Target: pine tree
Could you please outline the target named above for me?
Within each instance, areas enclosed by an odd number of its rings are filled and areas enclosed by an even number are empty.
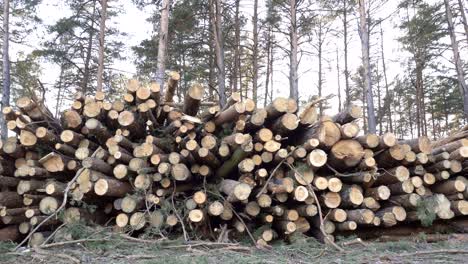
[[[414,83],[416,91],[415,103],[416,109],[416,127],[418,136],[427,135],[426,109],[425,99],[426,95],[424,89],[424,77],[423,73],[430,61],[439,55],[440,51],[443,47],[439,41],[446,33],[442,26],[443,17],[443,13],[441,13],[439,4],[434,5],[430,5],[420,1],[416,2],[408,1],[403,1],[400,7],[408,9],[412,8],[415,12],[415,15],[406,19],[399,27],[405,31],[405,35],[399,39],[405,50],[411,53],[412,57],[412,63],[411,67],[415,74]]]
[[[5,0],[2,4],[3,9],[2,40],[2,48],[1,52],[3,57],[1,66],[2,70],[2,78],[1,107],[9,106],[12,95],[24,93],[26,88],[33,90],[38,86],[37,79],[33,86],[23,86],[26,80],[30,81],[37,73],[35,66],[37,62],[33,60],[34,56],[20,55],[18,61],[11,61],[10,52],[10,44],[23,44],[26,38],[35,28],[35,26],[41,22],[36,13],[37,5],[41,2],[38,0],[32,0],[28,1],[22,0]],[[0,135],[3,140],[7,137],[6,122],[0,114]],[[29,62],[31,67],[29,72],[24,70],[25,63]]]
[[[48,26],[49,39],[42,43],[42,49],[35,52],[51,62],[56,63],[60,68],[60,76],[55,84],[59,100],[66,99],[63,95],[73,94],[74,91],[68,91],[72,87],[79,87],[79,91],[85,94],[90,94],[94,92],[97,86],[99,60],[100,40],[99,27],[100,15],[98,11],[99,7],[99,0],[94,0],[85,2],[67,1],[68,6],[72,12],[70,16],[59,19],[55,24]],[[103,87],[106,92],[113,89],[111,85],[111,79],[117,77],[110,67],[115,60],[122,59],[122,50],[124,45],[121,38],[126,35],[120,32],[115,28],[110,25],[105,27],[106,42],[103,51]],[[108,19],[109,18],[117,15],[115,7],[109,5],[106,11]]]

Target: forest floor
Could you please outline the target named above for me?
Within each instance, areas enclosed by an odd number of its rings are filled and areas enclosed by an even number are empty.
[[[453,239],[432,243],[428,243],[425,239],[425,235],[421,234],[410,241],[350,243],[356,239],[349,238],[338,240],[337,244],[343,246],[345,252],[339,252],[332,247],[318,243],[314,238],[299,238],[293,244],[277,243],[269,249],[257,249],[247,244],[215,244],[208,242],[196,242],[191,246],[184,245],[180,241],[168,240],[154,242],[113,236],[97,241],[89,240],[85,242],[60,245],[56,243],[51,247],[45,247],[33,250],[24,249],[12,254],[11,249],[16,245],[9,243],[0,243],[0,263],[20,264],[25,263],[99,263],[162,263],[166,264],[177,263],[220,263],[224,264],[259,263],[397,263],[468,263],[468,240]]]

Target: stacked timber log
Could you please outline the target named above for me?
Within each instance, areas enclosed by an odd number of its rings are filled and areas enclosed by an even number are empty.
[[[437,219],[450,219],[468,214],[468,182],[464,176],[468,171],[468,128],[432,143],[426,136],[410,140],[397,140],[392,133],[362,135],[357,121],[362,115],[362,108],[352,105],[334,116],[318,116],[316,106],[319,101],[309,103],[300,110],[294,100],[278,97],[265,108],[258,108],[252,99],[242,99],[238,93],[233,93],[224,107],[202,101],[205,91],[202,85],[194,84],[187,91],[181,103],[173,101],[180,75],[172,72],[163,90],[156,83],[143,84],[131,79],[121,100],[107,101],[104,93],[98,93],[93,97],[77,94],[71,108],[62,113],[58,121],[42,103],[25,97],[18,100],[15,108],[7,107],[2,110],[9,129],[16,134],[0,144],[0,215],[1,219],[0,240],[17,240],[28,236],[31,245],[40,244],[60,223],[89,222],[112,226],[118,231],[136,231],[151,228],[173,234],[183,234],[187,237],[212,238],[225,236],[236,238],[249,234],[258,244],[266,244],[275,239],[285,239],[297,233],[310,234],[323,241],[332,240],[335,233],[356,232],[372,226],[384,228],[422,220],[421,207],[427,216]]]

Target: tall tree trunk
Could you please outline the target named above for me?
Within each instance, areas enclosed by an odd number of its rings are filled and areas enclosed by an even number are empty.
[[[323,38],[322,21],[319,21],[318,24],[318,44],[317,49],[318,47],[318,98],[322,98],[322,88],[323,81],[322,76],[323,78],[322,69],[322,56],[323,58],[322,50]],[[323,113],[323,105],[321,101],[319,104],[319,114],[322,115]]]
[[[341,96],[340,76],[339,58],[339,55],[338,48],[336,50],[336,60],[337,78],[337,86],[338,104],[338,111],[341,112],[342,101]]]
[[[224,54],[224,46],[222,32],[222,23],[221,4],[221,0],[212,0],[212,5],[211,3],[210,8],[213,14],[214,23],[212,23],[213,27],[213,32],[215,40],[215,45],[216,61],[218,73],[218,85],[219,89],[218,90],[220,104],[223,108],[226,103],[225,77]]]
[[[239,84],[240,77],[239,79],[240,71],[240,23],[239,14],[240,4],[240,0],[236,0],[235,3],[235,37],[234,58],[234,63],[233,74],[234,76],[233,91],[236,92],[240,89],[237,87],[240,87],[241,92],[242,90],[240,82]]]
[[[397,107],[398,107],[398,112],[397,110],[396,112],[400,114],[400,118],[401,117],[403,112],[402,108],[401,93],[396,93],[397,97],[397,106],[394,106],[396,111],[396,108]],[[396,125],[395,132],[399,132],[395,134],[398,138],[398,135],[403,135],[402,127],[402,123],[404,122],[398,122]],[[408,118],[411,118],[409,115]]]
[[[429,106],[429,110],[431,115],[432,131],[433,140],[436,140],[437,130],[436,131],[435,119],[436,119],[434,115],[435,114],[434,112],[434,108],[432,104],[430,102]]]
[[[370,65],[369,48],[369,36],[367,18],[366,13],[365,0],[359,0],[360,26],[360,37],[361,41],[362,57],[364,69],[364,86],[366,91],[368,119],[368,132],[376,134],[376,121],[373,100],[372,88],[371,77]]]
[[[272,43],[271,42],[272,35],[271,30],[271,25],[268,25],[267,39],[266,48],[267,52],[266,57],[267,58],[266,65],[266,69],[265,86],[264,103],[264,107],[266,107],[268,102],[269,87],[270,79],[270,74],[271,70],[270,65],[270,58]]]
[[[91,23],[91,27],[89,29],[88,41],[86,49],[86,55],[84,64],[83,77],[81,85],[81,89],[83,94],[86,94],[89,83],[90,77],[90,67],[92,54],[92,50],[94,35],[94,29],[95,21],[96,20],[92,19]],[[94,0],[93,3],[93,7],[92,16],[93,18],[95,17],[96,7],[96,0]]]
[[[383,114],[384,112],[382,108],[381,99],[381,91],[380,80],[378,64],[377,62],[376,71],[377,89],[378,109],[377,114],[378,112],[377,121],[378,119],[379,131],[379,135],[382,135],[383,133]]]
[[[465,78],[463,70],[463,65],[461,60],[457,41],[454,29],[453,17],[451,9],[448,0],[444,0],[446,10],[446,14],[453,52],[454,56],[454,60],[456,68],[457,74],[458,84],[460,92],[463,97],[464,112],[465,120],[468,120],[468,87]]]
[[[274,81],[273,83],[274,77],[273,79],[274,71],[274,67],[273,69],[274,61],[274,56],[275,48],[274,35],[271,30],[271,39],[272,41],[270,45],[271,45],[270,58],[270,102],[274,101],[273,100],[274,92]]]
[[[102,91],[103,82],[104,64],[104,45],[105,31],[106,27],[105,25],[107,17],[107,0],[101,0],[101,16],[100,23],[99,44],[99,51],[98,66],[97,87],[97,91],[100,92]]]
[[[349,77],[348,62],[348,30],[347,32],[348,26],[347,14],[348,10],[347,3],[348,0],[343,0],[343,29],[344,35],[343,33],[344,49],[344,64],[345,84],[345,95],[346,97],[345,102],[345,106],[348,106],[351,100],[350,95]]]
[[[10,71],[9,48],[9,17],[10,11],[9,13],[10,0],[4,0],[3,21],[3,29],[4,33],[3,38],[3,79],[2,102],[2,108],[10,105]],[[8,135],[6,123],[4,116],[0,114],[1,136],[2,139],[6,139]]]
[[[207,8],[210,9],[208,11],[208,22],[204,21],[207,26],[205,38],[208,40],[209,52],[209,72],[208,81],[209,89],[208,91],[210,98],[211,101],[216,101],[215,93],[216,79],[216,60],[214,52],[215,40],[214,36],[212,33],[212,29],[211,25],[214,21],[212,11],[211,13],[211,8],[208,8],[211,4],[211,0],[210,2],[209,0]]]
[[[367,102],[366,98],[367,94],[366,92],[366,88],[364,86],[364,89],[362,93],[362,99],[361,97],[363,108],[363,124],[364,132],[369,133],[368,128],[367,123],[368,125],[367,112]]]
[[[415,67],[416,77],[415,86],[416,94],[415,92],[416,98],[416,115],[417,135],[418,137],[423,135],[424,134],[423,129],[423,122],[422,120],[424,117],[421,100],[422,94],[421,90],[423,89],[423,72],[422,74],[423,68],[418,55],[415,55]]]
[[[257,101],[258,77],[258,0],[254,0],[254,10],[253,19],[252,24],[253,22],[253,53],[252,51],[253,59],[253,76],[252,91],[253,99],[256,103]]]
[[[385,86],[385,94],[386,92],[384,106],[388,107],[387,108],[386,111],[387,115],[389,128],[389,132],[393,133],[393,127],[392,118],[391,105],[390,100],[394,97],[390,95],[388,82],[386,68],[385,58],[384,53],[383,34],[383,30],[381,24],[380,25],[381,46],[381,54],[383,67],[383,71]]]
[[[445,127],[444,132],[445,130],[445,135],[449,135],[450,128],[449,125],[449,110],[448,108],[446,95],[444,92],[443,97],[444,95],[443,102],[443,107],[444,113],[443,111],[445,122]]]
[[[413,117],[412,113],[414,112],[412,108],[412,104],[408,104],[407,108],[408,112],[407,115],[408,113],[409,124],[410,128],[411,138],[414,138],[413,123]],[[406,134],[405,132],[403,135],[402,133],[402,136]],[[416,115],[418,112],[419,111],[416,111]],[[418,125],[418,122],[417,123]]]
[[[158,45],[158,49],[155,82],[159,84],[161,88],[162,92],[164,88],[164,79],[167,56],[168,29],[169,17],[169,11],[171,0],[163,0],[162,5],[160,21],[159,36]]]
[[[289,0],[290,6],[290,13],[291,23],[289,31],[290,35],[290,75],[289,73],[290,91],[289,96],[298,102],[299,98],[298,85],[298,60],[297,56],[298,50],[298,42],[297,25],[297,21],[296,17],[297,11],[296,0]]]
[[[463,27],[464,27],[465,35],[467,41],[468,43],[468,23],[467,18],[465,12],[464,6],[463,5],[462,0],[458,0],[459,9],[461,14]]]
[[[55,118],[58,118],[59,116],[60,111],[60,107],[63,96],[62,97],[63,85],[63,80],[64,68],[64,64],[63,62],[60,66],[60,72],[58,86],[57,96],[56,100],[55,113]]]

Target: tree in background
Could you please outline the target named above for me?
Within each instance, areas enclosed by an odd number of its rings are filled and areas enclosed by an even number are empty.
[[[359,23],[359,33],[361,41],[362,56],[362,60],[364,69],[364,89],[366,96],[367,110],[368,118],[367,116],[368,126],[368,132],[375,134],[376,132],[376,122],[374,106],[373,101],[373,95],[371,77],[370,60],[369,51],[370,47],[369,43],[368,16],[366,9],[366,0],[359,0],[359,12],[360,16]]]
[[[275,48],[277,45],[274,32],[274,29],[278,27],[278,23],[280,22],[280,18],[276,12],[275,13],[274,6],[272,0],[267,0],[265,6],[267,10],[266,16],[262,24],[267,25],[263,33],[262,41],[265,45],[264,50],[267,50],[265,55],[266,59],[265,85],[264,98],[264,107],[266,107],[267,103],[272,101],[274,89],[273,82],[273,71]]]
[[[456,38],[452,11],[448,0],[444,0],[446,18],[448,25],[448,31],[450,36],[452,49],[453,53],[453,58],[456,70],[459,89],[461,94],[463,98],[463,111],[466,119],[468,120],[468,86],[466,82],[465,77],[462,60],[461,61],[458,43]],[[463,9],[462,12],[463,14]]]
[[[307,0],[273,0],[272,3],[274,10],[278,13],[282,23],[278,23],[275,32],[280,33],[285,37],[288,43],[289,49],[282,48],[289,58],[289,73],[288,77],[289,81],[289,96],[299,102],[299,89],[298,85],[299,75],[298,69],[300,61],[299,57],[302,57],[304,51],[300,47],[304,42],[303,37],[310,33],[312,21],[314,15],[310,7],[312,3]]]
[[[465,35],[465,37],[468,43],[468,21],[466,16],[465,9],[463,5],[463,0],[458,0],[458,7],[462,20],[462,24],[464,29]]]
[[[100,92],[102,91],[103,80],[104,66],[104,45],[105,33],[106,25],[105,25],[107,17],[107,0],[101,0],[100,24],[99,39],[99,50],[98,65],[97,88],[96,90]]]
[[[161,9],[161,13],[159,27],[158,51],[157,56],[156,74],[155,81],[160,85],[162,92],[164,87],[164,81],[166,65],[167,56],[166,51],[167,51],[168,35],[169,11],[171,0],[163,0]]]
[[[345,93],[344,96],[344,101],[343,106],[347,106],[351,101],[351,95],[350,74],[348,59],[349,57],[349,44],[350,40],[349,23],[353,19],[349,17],[353,15],[353,10],[356,5],[356,0],[321,0],[320,3],[323,7],[323,9],[329,12],[329,16],[333,16],[333,22],[337,19],[341,19],[341,28],[334,28],[335,35],[337,38],[341,38],[343,51],[343,67],[339,67],[343,69],[342,73],[339,69],[338,71],[338,77],[340,74],[344,74],[344,81],[345,79],[344,88]]]
[[[382,116],[381,121],[383,118],[384,113],[386,113],[387,117],[387,130],[392,133],[393,133],[393,124],[391,106],[393,95],[394,93],[390,91],[390,83],[388,82],[387,73],[387,68],[385,59],[384,44],[383,35],[384,37],[382,26],[382,21],[379,22],[380,30],[380,48],[381,54],[382,68],[384,80],[385,90],[385,94],[383,107],[381,115]]]
[[[417,132],[417,136],[427,135],[427,127],[425,98],[424,83],[424,71],[433,59],[439,56],[445,47],[439,41],[446,33],[443,27],[444,18],[440,4],[430,5],[421,1],[414,2],[412,1],[403,1],[399,6],[407,10],[407,20],[402,22],[400,28],[405,31],[405,35],[398,40],[403,44],[403,49],[409,52],[412,57],[412,63],[409,65],[415,76],[410,78],[415,88],[416,124]],[[411,18],[409,14],[409,9],[414,10],[414,14]]]
[[[254,0],[254,12],[252,21],[253,25],[253,33],[252,62],[253,60],[252,69],[252,82],[252,95],[253,93],[252,99],[256,102],[257,102],[258,80],[259,62],[258,64],[259,59],[259,55],[258,48],[259,47],[258,38],[259,33],[258,30],[258,0]]]
[[[3,38],[3,61],[2,59],[3,65],[3,77],[2,98],[2,108],[10,105],[10,70],[9,47],[9,27],[10,5],[10,0],[5,0],[3,4],[4,4],[3,9],[3,31],[4,29]],[[1,135],[2,140],[7,138],[7,129],[6,122],[4,119],[3,115],[0,115]]]
[[[317,57],[318,62],[313,69],[316,68],[317,69],[318,77],[317,89],[319,98],[322,98],[323,95],[324,81],[325,83],[323,66],[325,58],[327,52],[327,46],[330,41],[330,34],[333,30],[332,25],[334,17],[332,16],[333,14],[329,12],[321,12],[314,17],[311,27],[312,27],[310,37],[311,45]],[[322,114],[326,107],[324,102],[319,102],[319,114]]]
[[[222,8],[220,0],[210,0],[211,23],[213,32],[214,40],[214,48],[216,56],[216,62],[218,77],[218,87],[219,99],[221,107],[225,106],[226,100],[225,75],[225,67],[224,52],[225,54],[224,46],[223,29]]]
[[[26,37],[36,29],[37,24],[42,23],[35,12],[40,0],[4,0],[3,3],[2,43],[2,80],[1,107],[9,106],[11,97],[16,98],[16,96],[29,93],[39,88],[39,83],[37,78],[39,69],[36,56],[22,53],[18,54],[13,60],[10,55],[10,45],[26,45]],[[6,124],[1,114],[0,116],[0,134],[3,139],[7,136]],[[27,82],[28,86],[24,86]],[[29,71],[24,69],[29,68]]]
[[[213,41],[209,15],[208,1],[204,0],[195,1],[187,0],[175,2],[172,8],[169,17],[169,28],[171,29],[168,33],[167,53],[172,55],[167,57],[166,68],[179,71],[181,75],[181,80],[177,94],[180,95],[184,93],[192,81],[205,82],[209,88],[210,94],[215,87],[216,77],[211,75],[215,72],[216,65],[210,65],[214,60],[213,52],[211,52],[213,45]],[[137,72],[140,78],[145,78],[150,79],[155,74],[156,64],[158,53],[158,47],[159,31],[148,39],[143,40],[140,44],[132,48],[136,55],[136,60]],[[156,12],[149,20],[157,29],[158,27],[160,12]]]
[[[82,3],[74,1],[68,1],[67,4],[70,9],[72,14],[70,16],[61,18],[54,24],[46,27],[50,37],[42,43],[42,49],[37,50],[35,53],[42,56],[50,62],[57,64],[60,68],[60,74],[54,85],[56,89],[57,105],[59,105],[61,100],[68,99],[75,89],[86,94],[90,94],[94,92],[97,86],[98,75],[103,78],[103,90],[113,92],[112,79],[119,79],[119,74],[114,72],[110,66],[118,59],[122,59],[122,50],[124,45],[121,37],[126,36],[111,25],[104,27],[105,31],[103,35],[105,35],[107,40],[102,50],[103,54],[102,68],[103,74],[98,74],[101,47],[100,40],[102,36],[99,32],[100,27],[99,0],[93,0]],[[110,18],[116,16],[118,11],[118,7],[109,5],[106,10],[106,17]]]

